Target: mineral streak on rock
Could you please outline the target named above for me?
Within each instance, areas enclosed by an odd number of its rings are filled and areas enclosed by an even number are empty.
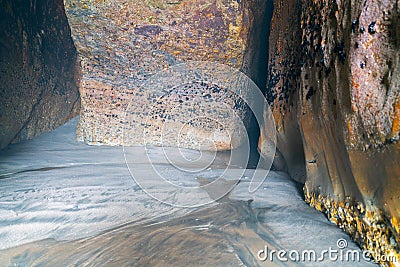
[[[80,106],[78,86],[79,80],[79,66],[75,49],[70,35],[70,31],[62,0],[33,0],[25,1],[3,0],[0,4],[0,99],[0,149],[4,147],[10,143],[32,138],[44,132],[54,129],[77,115]]]
[[[379,1],[373,0],[361,1],[301,1],[274,1],[275,11],[271,29],[270,46],[275,56],[270,56],[269,79],[267,97],[274,105],[274,112],[279,134],[278,148],[286,160],[289,173],[294,166],[290,159],[295,151],[304,151],[307,178],[305,184],[306,199],[316,208],[327,213],[331,220],[353,236],[363,248],[371,250],[372,256],[376,259],[383,255],[399,255],[400,234],[398,223],[400,216],[400,146],[399,142],[400,64],[400,43],[399,2],[392,0]],[[357,202],[364,207],[366,216],[356,212]],[[285,26],[294,30],[280,38]],[[302,139],[295,144],[282,141],[295,140],[296,133]],[[302,68],[296,69],[297,63]],[[386,265],[390,262],[379,262]]]
[[[251,76],[251,60],[255,57],[257,41],[250,38],[250,30],[261,22],[266,1],[206,0],[193,1],[189,0],[173,1],[159,0],[131,1],[117,0],[111,1],[91,0],[65,0],[66,11],[72,30],[72,35],[80,57],[82,68],[82,82],[80,88],[82,100],[82,109],[77,134],[80,139],[90,144],[122,145],[122,130],[124,126],[124,113],[133,96],[133,107],[129,107],[135,114],[129,118],[136,122],[129,132],[130,140],[124,140],[124,144],[143,144],[135,136],[143,136],[143,123],[153,105],[151,94],[138,86],[148,77],[175,64],[190,61],[212,61],[222,63],[243,70]],[[176,104],[167,101],[159,116],[167,116]],[[212,134],[207,129],[205,135],[198,134],[206,139]],[[221,147],[230,147],[230,143],[224,141]],[[196,94],[204,93],[201,88]],[[187,122],[182,122],[181,126]]]

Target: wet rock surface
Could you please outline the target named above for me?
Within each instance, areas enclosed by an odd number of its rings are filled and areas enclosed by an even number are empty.
[[[275,47],[275,51],[271,50],[269,79],[267,97],[273,104],[275,117],[280,138],[296,142],[289,146],[291,150],[286,150],[284,145],[278,143],[278,147],[287,161],[289,171],[294,168],[290,158],[292,153],[298,153],[304,149],[307,178],[305,185],[306,200],[319,210],[326,212],[333,222],[337,223],[346,231],[365,249],[370,250],[377,261],[388,265],[389,261],[380,261],[378,256],[398,254],[400,241],[398,220],[400,216],[399,183],[400,172],[399,121],[400,86],[399,61],[399,1],[378,1],[370,0],[361,2],[321,1],[274,1],[276,12],[274,17],[283,16],[281,20],[273,19],[271,31],[270,47]],[[292,33],[281,39],[282,28]],[[284,8],[289,13],[278,13]],[[292,25],[286,21],[298,22]],[[301,135],[302,142],[297,141]],[[295,28],[301,28],[300,33]]]
[[[162,1],[86,1],[66,0],[65,4],[68,18],[72,29],[72,35],[80,57],[82,68],[82,82],[80,88],[82,99],[82,109],[77,133],[80,139],[90,144],[118,145],[123,144],[143,144],[143,131],[148,119],[152,120],[149,109],[162,110],[159,116],[165,118],[178,105],[186,101],[200,96],[205,99],[211,95],[204,87],[189,95],[175,94],[175,102],[164,96],[163,107],[154,102],[152,91],[139,86],[145,79],[164,69],[177,64],[189,61],[210,61],[222,63],[242,70],[251,76],[256,72],[251,66],[258,62],[259,46],[258,41],[250,38],[250,33],[264,20],[265,1],[235,1],[231,0],[219,1]],[[197,135],[206,140],[215,133],[208,131],[206,122],[202,122],[202,126],[190,127],[195,132],[200,128]],[[154,136],[160,136],[164,121],[150,121],[151,126],[161,129]],[[134,122],[126,128],[125,113],[128,107],[132,111],[128,123]],[[178,119],[175,129],[183,128],[188,122]],[[218,150],[230,147],[231,143],[223,140]],[[228,109],[234,109],[236,106],[229,106],[228,100]],[[219,138],[210,141],[220,142]],[[188,144],[184,147],[196,147]],[[122,140],[124,130],[126,136]],[[228,129],[228,135],[233,133]],[[133,138],[125,138],[129,135]],[[173,141],[168,144],[174,145]]]
[[[65,14],[62,0],[50,1],[45,0],[35,1],[11,1],[5,0],[0,2],[0,81],[0,148],[4,147],[11,142],[16,142],[33,137],[46,131],[52,130],[78,114],[79,105],[79,93],[78,89],[79,67],[76,61],[76,52],[70,34],[68,23]]]
[[[229,86],[216,84],[210,80],[193,82],[165,89],[166,84],[145,84],[146,79],[162,70],[189,61],[210,61],[222,63],[243,71],[260,84],[263,58],[261,40],[253,37],[265,34],[261,26],[266,24],[265,1],[153,0],[135,1],[65,0],[66,12],[72,31],[68,28],[63,2],[30,1],[26,3],[1,1],[0,62],[2,104],[0,108],[0,147],[31,137],[54,128],[76,114],[79,107],[78,82],[82,104],[81,115],[77,131],[79,139],[91,144],[122,145],[151,144],[213,150],[227,150],[239,146],[251,121],[245,107],[234,94],[226,93]],[[399,2],[394,0],[340,1],[276,0],[274,6],[269,43],[269,66],[266,97],[272,106],[278,134],[276,142],[272,142],[262,129],[259,144],[260,154],[266,154],[277,145],[278,151],[273,161],[275,169],[287,171],[297,181],[304,182],[305,200],[313,207],[327,214],[328,219],[342,228],[381,265],[391,265],[390,261],[382,256],[399,256],[400,232],[400,186],[398,182],[400,175],[400,68],[400,43]],[[70,35],[77,48],[81,69],[77,68],[76,53]],[[172,112],[174,116],[166,132],[164,127]],[[309,231],[310,235],[321,229],[319,225]],[[34,171],[54,171],[45,167]],[[10,175],[25,175],[25,170]],[[299,232],[304,232],[304,223],[299,226]],[[215,213],[220,217],[230,217],[223,213]],[[8,180],[10,173],[4,173],[3,178]],[[73,204],[71,211],[80,208]]]
[[[288,172],[292,178],[300,182],[304,182],[306,177],[306,172],[304,164],[304,157],[302,140],[299,126],[297,122],[297,106],[299,97],[297,93],[300,86],[300,65],[299,48],[301,41],[301,30],[299,27],[300,22],[301,6],[298,1],[274,1],[274,10],[271,22],[270,38],[269,45],[269,58],[266,97],[272,108],[277,131],[277,152],[275,165]],[[263,129],[260,134],[259,149],[262,155],[266,154],[267,148],[271,145],[265,135],[266,129]]]

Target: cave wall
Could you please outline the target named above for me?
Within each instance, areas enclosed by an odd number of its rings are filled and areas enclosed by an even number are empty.
[[[371,251],[373,257],[399,254],[400,178],[400,103],[399,66],[400,36],[399,1],[390,0],[344,1],[275,0],[269,40],[269,67],[266,79],[261,77],[266,48],[256,36],[263,35],[266,18],[265,10],[269,2],[261,1],[174,1],[152,0],[127,2],[122,0],[109,2],[100,0],[92,1],[64,0],[72,33],[69,28],[62,1],[22,1],[0,0],[0,8],[0,73],[1,77],[0,92],[2,102],[0,106],[0,147],[29,138],[56,127],[77,114],[80,103],[78,86],[82,96],[81,116],[77,132],[80,139],[90,144],[118,145],[122,143],[123,116],[131,97],[135,95],[134,109],[140,114],[145,114],[149,104],[146,92],[140,91],[139,84],[149,76],[164,68],[192,60],[213,61],[223,63],[242,70],[260,85],[266,83],[266,96],[272,107],[278,134],[275,167],[288,171],[293,178],[304,183],[305,198],[310,205],[327,214],[328,218],[349,233],[362,247]],[[144,131],[139,124],[130,126],[132,136],[139,136]],[[261,153],[269,146],[262,130],[259,145]],[[131,139],[132,144],[140,144],[140,140]],[[222,149],[230,148],[225,144],[221,144]],[[71,34],[77,49],[76,53]]]
[[[260,33],[264,26],[266,1],[258,0],[247,1],[225,0],[221,1],[207,0],[180,0],[174,1],[156,0],[134,1],[97,1],[65,0],[67,16],[72,30],[72,35],[81,61],[82,71],[82,81],[80,87],[82,106],[77,133],[79,139],[93,145],[135,145],[149,143],[156,145],[162,144],[171,146],[178,145],[173,133],[165,134],[163,140],[161,131],[165,128],[165,120],[173,110],[179,110],[170,131],[183,129],[185,135],[197,136],[194,142],[189,141],[178,144],[195,149],[199,139],[207,139],[217,144],[217,150],[230,149],[232,143],[239,144],[243,135],[230,142],[228,138],[212,139],[223,131],[217,124],[228,125],[228,135],[235,135],[236,123],[221,119],[211,130],[206,123],[187,124],[190,110],[181,108],[185,103],[197,98],[209,97],[218,99],[218,95],[208,92],[206,88],[193,89],[190,94],[183,96],[179,91],[160,95],[161,101],[153,101],[155,93],[141,85],[148,77],[177,64],[190,61],[208,61],[222,63],[241,70],[260,84],[264,84],[262,65],[266,63],[261,50],[266,49],[255,36],[266,37]],[[219,101],[227,103],[232,111],[237,104],[232,98]],[[216,103],[212,109],[202,107],[197,111],[219,109],[224,105]],[[149,138],[142,137],[149,127],[152,131]],[[243,114],[248,127],[250,119],[248,114]],[[228,110],[220,110],[221,114],[228,114]],[[206,146],[201,149],[216,149]],[[157,114],[150,113],[157,109]]]
[[[303,1],[292,0],[288,1],[275,1],[270,40],[270,64],[268,76],[267,98],[272,103],[278,131],[278,148],[287,162],[288,172],[297,173],[300,162],[292,162],[293,155],[301,156],[300,151],[304,150],[303,163],[306,167],[305,198],[310,205],[326,213],[329,219],[344,229],[365,249],[370,250],[377,261],[386,265],[390,264],[379,260],[379,256],[399,254],[400,183],[400,155],[399,132],[400,74],[399,61],[400,45],[399,1],[392,0],[378,1]]]
[[[267,100],[271,105],[276,126],[277,134],[277,150],[274,164],[275,168],[288,171],[291,177],[296,180],[303,183],[306,178],[305,162],[300,128],[297,122],[297,115],[299,95],[297,93],[300,87],[301,58],[299,55],[299,49],[301,41],[300,17],[301,13],[301,4],[297,1],[274,1],[269,40],[269,50],[268,73],[266,84],[266,96]],[[259,143],[259,149],[262,156],[268,151],[268,138],[264,135],[265,129],[261,131]]]
[[[1,99],[0,108],[0,148],[4,147],[11,142],[16,142],[33,137],[46,131],[52,130],[78,114],[80,100],[78,88],[79,70],[76,60],[76,52],[71,38],[62,0],[32,0],[28,1],[16,0],[0,0],[0,95]]]

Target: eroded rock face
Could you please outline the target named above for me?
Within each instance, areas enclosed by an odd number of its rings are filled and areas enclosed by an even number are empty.
[[[62,0],[19,1],[3,0],[0,4],[0,80],[0,148],[5,147],[9,143],[31,138],[39,134],[57,127],[78,114],[80,100],[78,88],[79,70],[76,60],[76,52],[71,38]]]
[[[304,189],[307,201],[313,206],[327,214],[331,221],[339,225],[353,237],[363,248],[371,251],[373,257],[382,264],[390,264],[378,258],[383,255],[399,255],[400,181],[399,107],[400,99],[400,46],[399,1],[389,0],[381,1],[369,0],[367,1],[274,1],[278,13],[273,16],[278,17],[282,9],[288,10],[280,20],[272,20],[277,26],[271,30],[270,47],[275,46],[276,60],[272,57],[269,75],[269,90],[267,95],[274,104],[274,112],[281,140],[291,140],[299,125],[304,150],[307,178]],[[296,26],[290,26],[292,34],[288,34],[289,38],[279,38],[284,21],[298,20],[301,30],[300,35],[296,30]],[[290,153],[302,150],[302,145],[288,144],[291,150],[286,150],[278,145],[284,157],[291,157]],[[288,165],[289,171],[292,167],[289,159]],[[302,68],[296,69],[297,63]],[[284,78],[281,73],[287,73]],[[296,8],[302,9],[299,13]]]
[[[305,182],[306,172],[304,162],[304,155],[301,135],[299,126],[297,122],[297,107],[299,98],[298,93],[300,85],[299,76],[300,78],[301,59],[299,55],[299,49],[301,41],[300,17],[301,11],[301,4],[297,1],[274,1],[274,10],[271,22],[269,49],[269,57],[267,87],[266,95],[268,101],[271,105],[277,130],[277,151],[274,166],[278,169],[287,170],[292,178],[300,182]],[[261,155],[266,154],[269,140],[264,135],[265,129],[261,131],[259,143],[259,148]]]
[[[264,18],[265,1],[237,1],[233,0],[215,1],[206,0],[194,1],[185,0],[173,1],[156,0],[134,1],[99,1],[65,0],[67,14],[72,30],[72,36],[80,56],[83,76],[80,88],[82,99],[82,109],[77,133],[80,139],[90,144],[125,145],[143,144],[143,131],[149,125],[162,129],[163,119],[167,117],[170,111],[184,101],[198,97],[209,97],[210,93],[201,88],[189,96],[185,95],[165,96],[161,107],[153,102],[152,91],[139,86],[145,79],[161,70],[180,63],[191,61],[210,61],[222,63],[242,70],[250,76],[255,76],[257,71],[252,66],[259,64],[259,41],[250,38],[250,33],[257,33]],[[186,128],[185,133],[194,132],[198,139],[208,139],[218,134],[210,132],[206,122],[192,126],[185,121],[177,120],[176,129]],[[219,137],[214,140],[218,150],[230,149],[232,143],[240,143],[240,138],[234,142],[220,141],[229,139]],[[162,111],[156,119],[148,114],[154,105]],[[125,117],[127,107],[131,111],[128,126]],[[162,135],[159,130],[151,140],[155,140]],[[174,141],[164,140],[169,145],[179,145]],[[185,147],[199,148],[196,144],[192,146],[188,142]],[[230,127],[226,133],[233,134]],[[158,144],[157,140],[149,143]],[[129,103],[133,96],[134,101]],[[229,105],[228,109],[235,108]]]

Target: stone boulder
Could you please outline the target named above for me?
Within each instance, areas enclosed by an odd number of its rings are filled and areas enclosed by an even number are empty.
[[[82,69],[82,81],[80,87],[82,106],[77,134],[79,139],[89,144],[122,145],[140,145],[146,143],[158,145],[178,146],[216,150],[225,150],[238,146],[244,136],[235,132],[238,124],[227,113],[236,109],[235,101],[215,99],[216,104],[220,100],[219,108],[225,107],[218,115],[224,114],[228,117],[212,122],[220,125],[210,126],[203,112],[201,122],[192,123],[188,115],[174,117],[173,134],[162,135],[165,122],[171,112],[183,114],[189,109],[188,105],[181,110],[176,108],[196,99],[217,97],[218,92],[211,87],[196,85],[189,95],[181,92],[185,85],[178,84],[179,89],[164,94],[155,94],[156,88],[143,86],[143,82],[154,74],[178,64],[191,61],[208,61],[221,63],[241,70],[250,76],[257,76],[258,69],[251,67],[259,64],[260,41],[251,37],[256,36],[264,21],[265,1],[241,1],[229,0],[217,1],[203,0],[193,1],[187,0],[101,1],[65,0],[66,11],[72,31],[72,35],[80,57]],[[183,136],[183,142],[172,140],[175,135]],[[239,115],[248,126],[248,114]],[[151,114],[151,110],[157,110],[158,114]],[[153,131],[147,136],[149,126]],[[158,93],[163,93],[160,88]]]

